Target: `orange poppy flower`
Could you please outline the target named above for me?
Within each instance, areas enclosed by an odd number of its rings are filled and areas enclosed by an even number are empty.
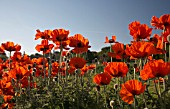
[[[37,32],[35,36],[35,40],[40,39],[38,38],[45,39],[51,39],[51,35],[50,37],[52,30],[44,30],[44,32],[42,32],[38,29],[35,31]]]
[[[165,14],[161,16],[159,17],[161,18],[159,18],[155,16],[152,17],[151,21],[151,25],[155,27],[157,29],[166,30],[164,31],[170,30],[170,14]]]
[[[13,42],[9,42],[9,41],[5,43],[1,43],[3,44],[1,45],[4,49],[5,50],[10,51],[8,52],[15,51],[20,51],[21,47],[21,46],[17,44],[15,46]]]
[[[68,70],[68,73],[73,74],[75,72],[76,68],[72,66],[70,66]]]
[[[21,60],[22,56],[21,52],[15,52],[11,58],[14,62],[15,61]]]
[[[123,62],[110,62],[110,64],[109,62],[105,68],[104,67],[104,72],[108,73],[109,74],[113,77],[122,77],[126,76],[127,73],[129,69],[128,68],[127,64]]]
[[[59,68],[59,63],[57,62],[53,62],[52,65],[52,73],[51,74],[53,77],[57,75]]]
[[[129,45],[126,45],[126,50],[125,51],[126,55],[131,56],[134,58],[142,58],[147,57],[153,54],[158,54],[162,53],[160,52],[155,48],[153,43],[149,42],[139,41],[141,42],[133,42],[133,43],[129,48]]]
[[[42,40],[40,45],[39,43],[36,47],[35,47],[38,52],[43,51],[43,54],[49,53],[52,49],[54,46],[53,44],[49,44],[48,41],[49,40]]]
[[[160,78],[153,81],[155,83],[159,83],[157,82],[164,83],[162,82],[166,81],[168,80],[161,77],[158,77]]]
[[[22,78],[24,76],[29,76],[31,72],[30,70],[30,72],[28,71],[23,67],[17,65],[15,66],[16,68],[9,71],[8,73],[10,78],[12,78],[17,79],[17,80]]]
[[[116,36],[112,36],[112,39],[108,39],[108,37],[106,35],[105,42],[106,43],[112,43],[116,42]]]
[[[112,45],[112,49],[114,53],[110,52],[108,52],[108,56],[110,56],[117,59],[121,59],[124,55],[125,53],[124,48],[124,44],[120,43],[115,43],[117,44]]]
[[[54,41],[59,41],[59,42],[68,40],[69,30],[60,29],[57,29],[53,30],[51,34],[53,42]]]
[[[92,70],[96,68],[96,64],[90,64],[88,67],[89,70]]]
[[[68,40],[60,42],[58,41],[53,41],[56,45],[54,49],[60,49],[61,47],[66,50],[70,50],[69,49],[67,46],[69,45],[70,41]]]
[[[0,53],[4,53],[4,49],[1,45],[0,48]]]
[[[37,64],[38,65],[43,65],[43,62],[47,63],[47,58],[40,57],[37,59],[38,58],[34,58],[33,57],[32,62]]]
[[[69,38],[70,42],[69,45],[70,47],[74,47],[74,49],[72,51],[75,53],[81,53],[89,51],[88,50],[88,48],[92,47],[88,45],[90,44],[89,43],[88,39],[84,38],[81,34],[75,34],[74,36],[70,37]]]
[[[144,65],[144,68],[140,71],[140,75],[143,80],[147,80],[151,78],[159,77],[163,77],[169,74],[170,74],[169,70],[170,72],[170,62],[165,62],[161,59],[157,60],[150,61]]]
[[[150,39],[150,43],[151,42],[154,44],[156,44],[156,48],[161,49],[163,49],[162,37],[157,34],[155,34],[154,33],[153,38]]]
[[[131,80],[127,81],[123,84],[121,85],[120,96],[124,102],[129,103],[127,104],[132,104],[134,100],[134,96],[137,95],[142,94],[140,93],[144,93],[146,87],[146,83],[145,85],[142,85],[142,82],[140,82],[137,80]]]
[[[83,75],[89,70],[89,66],[84,65],[84,66],[85,67],[81,68],[81,75]]]
[[[129,24],[130,35],[132,35],[134,40],[137,41],[139,41],[141,39],[145,39],[145,38],[149,39],[151,35],[152,31],[152,28],[150,28],[145,24],[140,24],[140,22],[139,21],[135,21]]]
[[[101,74],[96,74],[93,79],[93,82],[98,85],[108,85],[110,82],[112,77],[107,73],[99,73]]]
[[[25,76],[20,80],[21,84],[22,89],[23,88],[27,88],[28,86],[32,88],[35,87],[36,87],[36,83],[30,82],[29,83],[28,76]],[[32,79],[31,77],[30,79]]]
[[[69,65],[76,68],[76,69],[80,69],[83,68],[86,63],[86,59],[85,61],[84,58],[76,57],[74,57],[70,59]]]

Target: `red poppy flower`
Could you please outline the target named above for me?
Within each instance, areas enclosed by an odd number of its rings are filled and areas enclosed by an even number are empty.
[[[113,77],[122,77],[126,76],[126,75],[128,71],[128,67],[126,63],[122,62],[110,62],[110,64],[109,62],[105,68],[104,67],[104,72],[108,73],[109,74]]]
[[[107,73],[99,73],[101,74],[96,74],[93,79],[93,82],[98,85],[108,85],[110,82],[112,77]]]
[[[43,54],[49,53],[52,49],[54,46],[53,44],[49,44],[48,41],[49,40],[42,40],[41,43],[42,44],[40,44],[35,47],[38,52],[43,51]]]
[[[85,61],[84,58],[76,57],[72,58],[71,57],[69,64],[71,66],[77,68],[75,69],[79,69],[83,68],[86,63],[86,59]]]
[[[13,42],[9,42],[9,41],[5,43],[1,43],[3,44],[1,45],[4,49],[5,50],[10,51],[8,52],[15,51],[20,51],[21,47],[21,46],[17,44],[15,46]]]
[[[69,30],[60,29],[57,29],[53,30],[51,34],[53,42],[54,41],[59,41],[59,42],[68,40]]]
[[[50,37],[52,30],[46,30],[43,32],[42,32],[38,29],[35,31],[37,32],[35,36],[35,40],[40,39],[38,38],[45,39],[51,39],[51,35]]]
[[[120,43],[115,43],[117,44],[112,45],[113,54],[112,52],[109,52],[108,55],[112,57],[117,59],[121,59],[123,56],[125,52],[124,49],[124,44]]]
[[[153,54],[161,54],[161,52],[157,51],[159,50],[155,48],[153,43],[149,42],[146,42],[143,41],[139,42],[133,42],[133,43],[129,48],[129,45],[126,45],[126,50],[125,51],[126,55],[131,56],[134,58],[142,58],[147,57]]]
[[[170,35],[170,31],[165,31],[164,33],[163,31],[161,36],[163,37],[164,41],[165,42],[169,43]]]
[[[105,42],[106,43],[112,43],[116,42],[116,36],[112,36],[112,39],[108,39],[108,37],[106,35]]]
[[[159,17],[161,18],[159,18],[155,16],[152,17],[151,21],[151,25],[155,27],[157,29],[166,30],[164,31],[169,31],[170,29],[170,14],[165,14],[161,16]]]
[[[69,45],[70,47],[74,47],[74,49],[72,51],[75,53],[81,53],[89,51],[88,50],[88,48],[90,48],[88,39],[84,38],[81,34],[77,34],[71,37],[69,37],[70,42]]]
[[[120,92],[120,96],[124,102],[129,103],[127,104],[132,104],[134,100],[134,96],[137,95],[138,95],[144,92],[146,87],[146,83],[145,85],[142,85],[142,82],[140,82],[137,80],[131,80],[127,81],[123,84],[122,85]]]
[[[68,51],[62,51],[62,55],[63,57],[67,55]]]
[[[53,77],[57,75],[59,68],[59,63],[57,62],[53,62],[52,65],[52,74],[51,74]]]
[[[130,35],[132,35],[134,40],[137,41],[139,41],[141,39],[145,39],[145,38],[149,39],[151,35],[152,31],[152,28],[150,28],[145,24],[140,24],[140,22],[139,21],[135,21],[129,24]]]
[[[150,61],[144,65],[144,66],[143,70],[140,71],[140,75],[143,80],[147,80],[151,78],[159,77],[163,77],[169,74],[170,74],[169,70],[170,72],[170,62],[165,62],[161,59],[158,60],[156,60]]]

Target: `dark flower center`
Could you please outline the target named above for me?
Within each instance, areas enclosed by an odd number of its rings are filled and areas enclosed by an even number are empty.
[[[78,44],[77,42],[77,47],[82,47],[83,46],[81,42],[79,42]]]

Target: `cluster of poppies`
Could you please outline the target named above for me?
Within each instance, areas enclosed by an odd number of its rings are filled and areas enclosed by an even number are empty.
[[[153,28],[151,28],[147,25],[146,24],[142,24],[138,21],[135,21],[129,24],[130,35],[132,36],[134,40],[129,44],[125,45],[122,43],[116,41],[116,36],[112,36],[110,40],[107,36],[105,43],[110,43],[111,45],[111,50],[108,54],[111,58],[115,58],[122,61],[123,62],[108,62],[104,68],[103,72],[94,76],[93,81],[98,85],[108,85],[112,79],[119,78],[125,78],[130,71],[129,68],[129,60],[146,60],[147,63],[143,66],[140,64],[133,67],[140,72],[140,78],[144,81],[146,81],[150,79],[154,79],[158,77],[164,77],[169,74],[170,74],[170,62],[165,62],[168,60],[162,59],[157,60],[153,58],[153,55],[162,55],[167,54],[166,53],[166,49],[165,47],[168,42],[169,44],[170,32],[170,14],[166,14],[161,16],[160,17],[160,18],[153,16],[151,20],[151,25],[157,29],[161,29],[162,31],[161,35],[155,34],[151,37],[152,32]],[[134,100],[135,95],[138,95],[144,92],[146,87],[146,84],[142,82],[135,78],[135,75],[134,78],[130,80],[128,80],[124,83],[121,86],[121,88],[119,94],[123,101],[129,104],[132,104]],[[165,56],[167,59],[167,56],[165,55]]]
[[[53,30],[46,30],[42,32],[38,29],[35,36],[35,40],[42,39],[41,44],[37,44],[35,48],[38,52],[42,52],[43,56],[44,57],[35,58],[31,59],[27,54],[23,54],[20,52],[21,46],[17,44],[15,46],[14,42],[10,42],[2,43],[0,47],[0,53],[2,53],[9,52],[10,56],[7,60],[0,60],[0,75],[2,79],[0,81],[0,91],[1,95],[4,99],[4,103],[0,106],[3,108],[8,106],[8,108],[12,108],[14,104],[11,100],[17,95],[21,95],[19,94],[15,94],[18,93],[16,89],[25,88],[36,88],[38,87],[35,81],[33,81],[33,77],[52,78],[59,76],[65,76],[69,73],[70,74],[74,73],[77,69],[80,69],[80,75],[84,75],[87,71],[95,68],[96,64],[86,65],[86,60],[78,55],[88,51],[88,48],[90,48],[88,39],[87,39],[83,36],[80,34],[76,34],[73,36],[68,37],[69,33],[69,31],[62,29],[57,29]],[[61,54],[59,62],[54,56],[54,60],[52,57],[48,58],[44,55],[48,55],[52,54],[52,49],[56,50],[60,50]],[[70,48],[71,46],[72,50],[68,51]],[[71,55],[73,54],[78,54],[75,56]]]
[[[0,53],[10,52],[9,59],[5,60],[0,59],[0,77],[2,78],[0,81],[0,94],[4,99],[4,103],[0,106],[3,108],[7,106],[11,108],[16,104],[10,101],[14,98],[13,97],[21,95],[17,90],[21,88],[34,88],[38,87],[35,81],[33,81],[33,77],[39,77],[46,78],[46,77],[50,78],[64,76],[75,73],[76,71],[80,71],[79,75],[82,76],[89,70],[95,69],[97,67],[96,64],[87,65],[87,63],[85,59],[81,57],[81,54],[87,52],[90,47],[89,42],[84,36],[80,34],[76,34],[73,36],[69,36],[70,31],[63,29],[56,29],[52,30],[43,30],[45,31],[36,30],[35,40],[41,39],[41,44],[37,44],[35,48],[38,52],[42,52],[43,57],[35,58],[31,59],[27,54],[23,54],[20,52],[21,46],[12,42],[2,43],[0,47]],[[108,85],[112,79],[117,78],[122,78],[126,77],[129,72],[128,60],[126,63],[125,59],[126,60],[134,59],[132,60],[142,59],[147,59],[147,63],[139,69],[141,79],[146,81],[153,78],[159,77],[163,77],[170,74],[170,63],[163,60],[164,59],[155,60],[152,55],[166,54],[165,44],[169,43],[170,25],[170,14],[166,14],[158,18],[155,16],[152,17],[151,24],[155,29],[159,29],[163,30],[161,35],[155,34],[151,37],[152,32],[152,28],[148,28],[150,27],[145,24],[141,24],[139,21],[135,21],[129,24],[130,35],[135,39],[129,44],[125,45],[117,41],[116,40],[116,36],[112,36],[112,40],[107,37],[105,43],[111,43],[111,50],[108,54],[111,58],[115,58],[121,60],[121,62],[105,62],[103,72],[95,75],[93,79],[94,83],[99,86],[104,85]],[[133,79],[127,81],[121,85],[120,94],[121,99],[129,104],[132,104],[134,100],[134,96],[142,93],[145,91],[146,85],[137,79],[133,78]],[[52,50],[59,50],[61,54],[59,60],[53,59],[50,54],[52,54]],[[48,53],[49,58],[45,57]]]

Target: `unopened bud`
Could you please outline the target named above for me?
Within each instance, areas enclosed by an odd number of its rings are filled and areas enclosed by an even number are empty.
[[[137,68],[137,64],[135,62],[134,64],[134,68]]]
[[[113,109],[115,101],[113,100],[110,101],[110,105]]]
[[[98,91],[100,91],[100,86],[98,84],[96,87],[96,91],[100,92]]]
[[[167,37],[167,40],[170,44],[170,33]]]
[[[118,84],[114,84],[114,89],[118,89]]]

